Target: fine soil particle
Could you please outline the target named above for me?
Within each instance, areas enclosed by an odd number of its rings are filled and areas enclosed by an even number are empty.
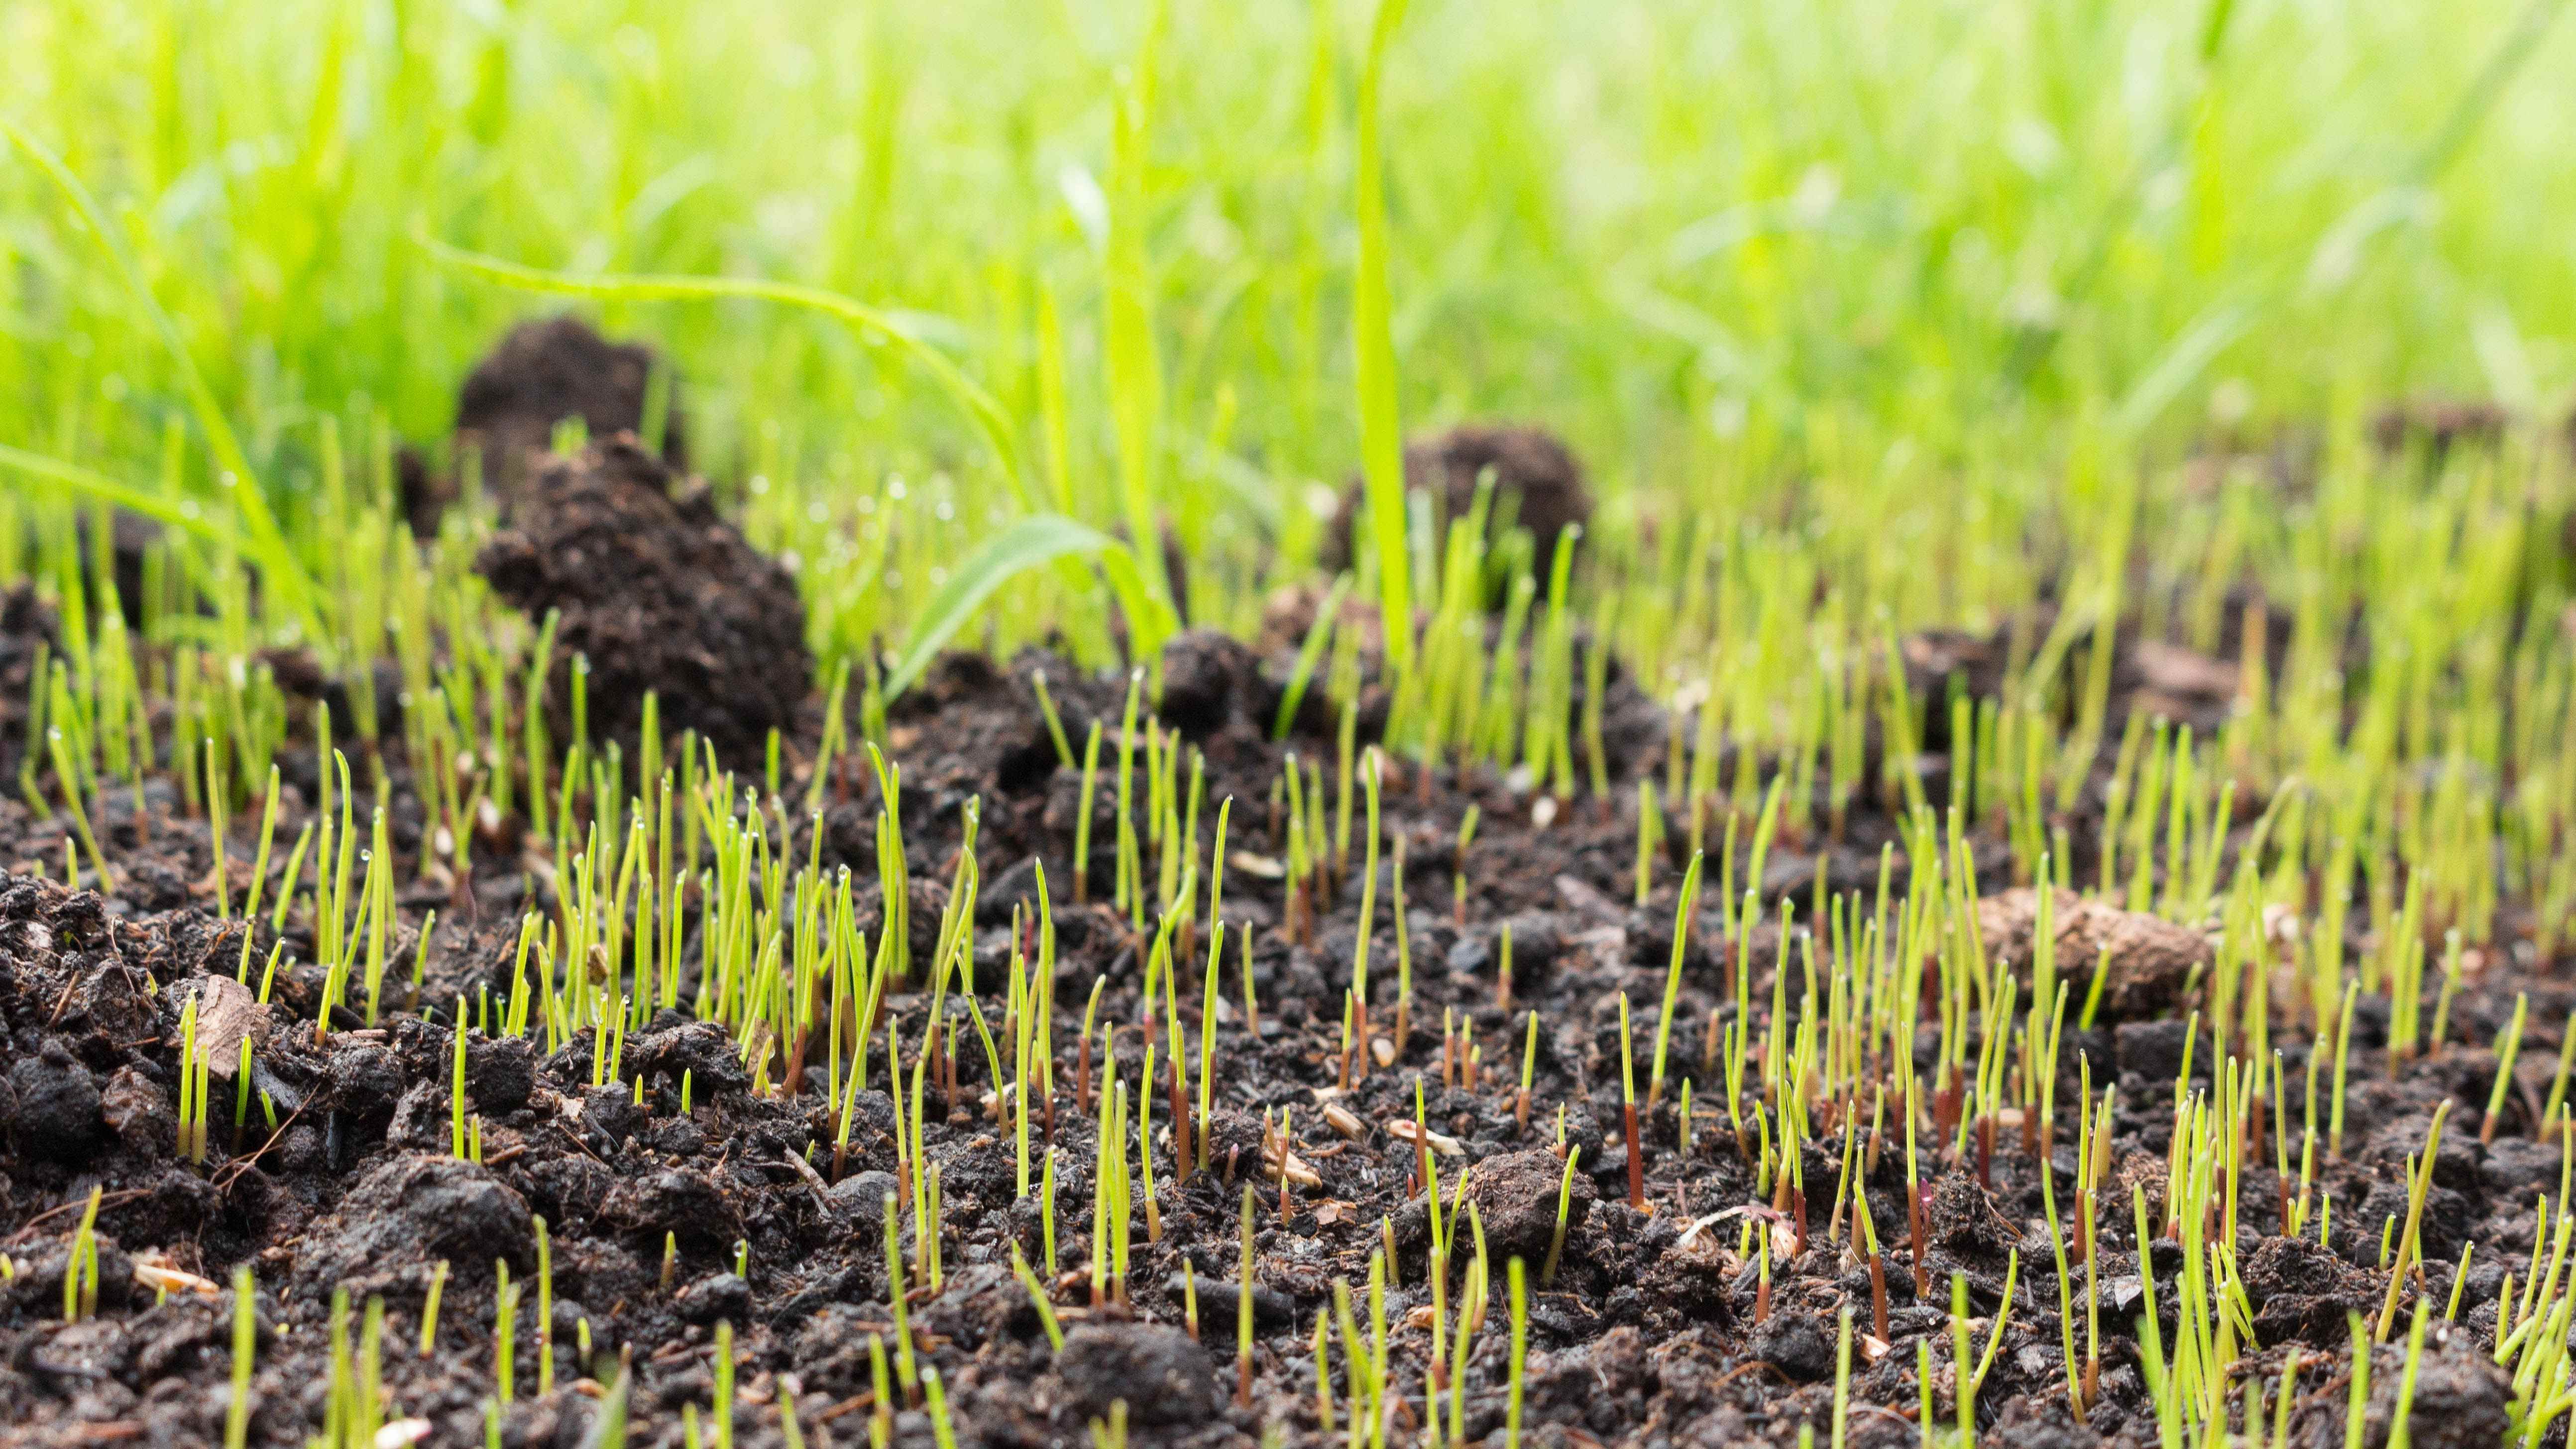
[[[1407,491],[1432,493],[1441,520],[1459,520],[1469,517],[1480,478],[1490,470],[1494,485],[1493,537],[1500,537],[1504,521],[1529,531],[1534,544],[1533,567],[1543,577],[1563,531],[1589,522],[1594,507],[1581,465],[1563,442],[1542,428],[1517,425],[1463,425],[1432,436],[1409,440],[1402,456]],[[1364,486],[1356,477],[1347,484],[1324,544],[1324,563],[1333,570],[1349,566],[1354,527],[1365,527]]]
[[[2195,969],[2206,965],[2215,954],[2206,936],[2148,913],[2125,911],[2104,901],[2060,890],[2053,898],[2054,960],[2058,981],[2086,992],[2098,963],[2103,978],[2099,1016],[2116,1023],[2163,1016],[2173,1011]],[[2040,900],[2034,888],[2017,887],[1979,900],[1977,913],[1988,956],[2009,964],[2027,980],[2033,971]]]
[[[643,429],[652,374],[660,359],[648,345],[610,342],[580,318],[569,314],[517,324],[468,376],[460,389],[454,439],[459,459],[468,449],[479,450],[485,483],[508,497],[536,472],[535,458],[550,449],[556,426],[568,418],[580,418],[594,440]],[[661,457],[675,471],[687,470],[686,426],[675,397],[666,417]]]
[[[757,763],[769,730],[791,733],[813,668],[804,641],[805,612],[789,572],[751,547],[735,527],[717,514],[702,484],[672,496],[673,474],[627,434],[592,445],[577,457],[547,457],[511,505],[503,528],[480,552],[475,566],[503,599],[535,618],[560,610],[549,702],[569,726],[569,682],[575,656],[588,660],[587,721],[592,732],[635,743],[647,692],[658,693],[664,730],[693,729],[730,763]]]

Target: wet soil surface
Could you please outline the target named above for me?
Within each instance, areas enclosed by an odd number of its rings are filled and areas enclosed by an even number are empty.
[[[935,922],[972,801],[987,875],[974,925],[987,1021],[1003,1020],[1012,909],[1035,904],[1041,860],[1058,938],[1054,1285],[1063,1349],[1053,1349],[1009,1265],[1011,1248],[1045,1262],[1043,1219],[986,1099],[995,1084],[952,993],[943,1031],[968,1047],[930,1073],[927,1154],[942,1175],[939,1285],[911,1281],[904,1307],[960,1444],[1085,1443],[1087,1423],[1124,1402],[1138,1442],[1321,1443],[1348,1430],[1349,1385],[1336,1329],[1333,1424],[1320,1415],[1312,1343],[1338,1282],[1362,1295],[1370,1256],[1389,1235],[1400,1270],[1386,1296],[1396,1385],[1391,1439],[1420,1443],[1432,1287],[1425,1282],[1429,1213],[1411,1134],[1418,1091],[1441,1183],[1474,1205],[1497,1276],[1492,1313],[1466,1356],[1461,1428],[1500,1445],[1511,1356],[1501,1264],[1531,1265],[1525,1431],[1535,1443],[1791,1444],[1831,1428],[1837,1314],[1856,1316],[1848,1441],[1861,1447],[1918,1443],[1917,1342],[1930,1343],[1934,1413],[1955,1423],[1947,1282],[1965,1274],[1980,1346],[2006,1323],[1973,1414],[1989,1444],[2155,1443],[2135,1327],[2150,1280],[2170,1344],[2180,1245],[2160,1240],[2141,1259],[2124,1212],[2071,1273],[2099,1277],[2101,1398],[2080,1424],[2068,1406],[2043,1175],[2067,1203],[2076,1171],[2071,1131],[2042,1160],[2009,1126],[1981,1169],[1922,1141],[1924,1196],[1909,1204],[1902,1141],[1852,1117],[1869,1214],[1887,1247],[1884,1334],[1849,1222],[1828,1219],[1843,1121],[1821,1105],[1801,1200],[1764,1197],[1739,1146],[1703,1046],[1734,972],[1799,1000],[1808,958],[1775,924],[1730,955],[1712,892],[1685,947],[1673,1075],[1700,1084],[1685,1147],[1669,1098],[1644,1114],[1637,1209],[1623,1140],[1618,998],[1630,999],[1641,1052],[1657,1023],[1681,873],[1669,858],[1634,906],[1634,819],[1588,798],[1556,803],[1483,772],[1388,764],[1374,1007],[1344,1086],[1341,1006],[1364,890],[1355,848],[1311,911],[1293,909],[1280,882],[1284,821],[1268,805],[1285,754],[1334,758],[1328,734],[1268,737],[1289,661],[1207,634],[1184,635],[1167,656],[1158,715],[1205,756],[1204,840],[1233,799],[1223,919],[1248,931],[1258,1019],[1240,1009],[1236,952],[1219,1002],[1207,1171],[1182,1172],[1158,1096],[1155,1238],[1137,1224],[1123,1292],[1090,1301],[1094,1120],[1081,1098],[1080,1015],[1096,979],[1122,1077],[1143,1065],[1139,939],[1102,903],[1115,869],[1114,793],[1094,799],[1093,901],[1071,895],[1080,773],[1060,761],[1030,684],[1044,668],[1067,733],[1115,733],[1124,681],[1032,651],[1008,663],[951,655],[888,720],[918,934]],[[730,1325],[736,1443],[782,1444],[781,1406],[792,1399],[806,1443],[861,1442],[875,1410],[868,1342],[892,1332],[883,1196],[897,1187],[893,1101],[862,1092],[837,1164],[821,1074],[759,1091],[724,1027],[665,1012],[596,1087],[592,1042],[467,1035],[464,1105],[485,1125],[479,1164],[450,1155],[453,1022],[414,1008],[400,980],[375,1027],[345,1007],[317,1034],[322,974],[284,972],[268,1006],[218,988],[242,967],[242,928],[213,918],[212,841],[162,781],[102,812],[115,890],[73,892],[59,878],[66,824],[0,800],[0,1431],[11,1443],[218,1443],[229,1373],[230,1303],[205,1291],[247,1264],[258,1276],[260,1336],[250,1435],[296,1444],[324,1422],[332,1300],[381,1298],[390,1415],[424,1421],[429,1443],[482,1443],[494,1391],[499,1264],[523,1292],[514,1324],[514,1402],[497,1414],[501,1442],[572,1448],[598,1415],[615,1353],[631,1354],[635,1442],[678,1446],[713,1411],[717,1325]],[[2532,1246],[2534,1196],[2560,1181],[2557,1148],[2528,1138],[2575,989],[2508,951],[2488,953],[2452,1008],[2455,1042],[2486,1041],[2531,991],[2531,1032],[2496,1140],[2482,1146],[2473,1123],[2497,1067],[2491,1053],[2457,1044],[2391,1072],[2384,1009],[2358,1014],[2342,1157],[2320,1165],[2331,1232],[2289,1240],[2270,1210],[2281,1195],[2268,1150],[2248,1153],[2236,1230],[2253,1316],[2240,1378],[2272,1383],[2297,1352],[2294,1442],[2341,1443],[2349,1311],[2377,1311],[2381,1229],[2438,1103],[2456,1104],[2424,1212],[2421,1292],[2446,1303],[2464,1244],[2477,1243],[2458,1323],[2436,1325],[2415,1389],[2414,1443],[2489,1445],[2501,1434],[2507,1386],[2487,1354],[2500,1278]],[[552,462],[485,560],[496,586],[525,607],[563,609],[562,651],[589,650],[593,730],[661,688],[665,722],[755,740],[796,705],[789,667],[751,656],[781,605],[698,597],[704,579],[740,579],[734,539],[628,444]],[[2196,930],[2070,898],[2054,903],[2059,960],[2112,948],[2094,1030],[2069,1026],[2060,1101],[2076,1094],[2078,1062],[2116,1092],[2110,1201],[2159,1201],[2185,1055],[2206,1085],[2213,1044],[2189,1042],[2191,995],[2210,943]],[[403,931],[440,911],[418,1001],[507,987],[518,912],[553,909],[545,876],[493,852],[472,884],[473,910],[441,890],[402,894]],[[1892,833],[1887,802],[1861,800],[1840,839],[1783,839],[1760,883],[1765,897],[1872,891]],[[836,767],[825,781],[819,837],[792,841],[863,886],[860,924],[874,933],[878,799],[864,768]],[[181,1002],[208,992],[215,1126],[202,1166],[175,1152]],[[1661,766],[1666,721],[1616,671],[1605,732],[1615,778]],[[2038,900],[1996,871],[1987,882],[1987,947],[2018,965],[2031,951]],[[1235,1396],[1237,1210],[1255,1186],[1252,1386]],[[62,1282],[83,1206],[99,1193],[96,1315],[63,1322]],[[1542,1284],[1563,1178],[1557,1124],[1579,1157],[1556,1274]],[[929,1027],[928,995],[900,990],[888,1005],[908,1054]],[[2380,1351],[2368,1401],[2377,1444],[2393,1411],[2397,1362]],[[238,1041],[253,1042],[252,1107],[232,1126]],[[1526,1123],[1514,1110],[1526,1023],[1539,1023]],[[894,1404],[894,1438],[933,1443],[922,1403]],[[418,835],[398,764],[397,853]],[[1478,1064],[1443,1049],[1443,1020],[1461,1022]],[[237,900],[252,842],[237,829],[228,851]],[[1409,1012],[1394,1009],[1392,962],[1409,956]],[[1264,1119],[1289,1113],[1289,1143],[1266,1152]],[[302,908],[287,923],[292,956],[310,960]],[[545,1222],[550,1319],[534,1293]],[[2285,1044],[2289,1091],[2302,1088],[2303,1044]],[[1748,1224],[1774,1249],[1767,1293]],[[433,1342],[420,1323],[445,1264]]]
[[[683,482],[627,433],[591,445],[577,456],[544,458],[503,515],[503,528],[478,554],[475,567],[502,599],[537,619],[558,615],[550,700],[563,711],[556,737],[569,739],[573,670],[586,667],[585,719],[588,729],[635,745],[648,692],[658,694],[665,731],[694,730],[728,762],[748,766],[759,762],[770,730],[791,733],[813,669],[804,641],[805,613],[791,574],[751,547],[731,522],[719,516],[704,485]]]

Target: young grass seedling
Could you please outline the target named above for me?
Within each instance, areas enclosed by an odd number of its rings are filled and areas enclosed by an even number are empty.
[[[1673,940],[1658,1025],[1647,1102],[1649,1110],[1660,1104],[1672,1023],[1678,1007],[1683,962],[1688,948],[1702,868],[1702,856],[1695,852],[1686,871],[1676,911]]]
[[[2513,1083],[2513,1071],[2528,1010],[2528,994],[2520,993],[2511,1020],[2501,1036],[2496,1050],[2497,1064],[2494,1080],[2481,1124],[2479,1139],[2482,1145],[2492,1144],[2499,1125],[2506,1096]]]
[[[1253,1213],[1255,1192],[1249,1184],[1242,1193],[1239,1215],[1241,1246],[1237,1325],[1237,1380],[1235,1400],[1238,1407],[1248,1408],[1252,1402],[1254,1325],[1252,1290],[1254,1257]]]
[[[252,1270],[245,1265],[236,1268],[233,1278],[234,1296],[230,1391],[224,1436],[225,1449],[243,1449],[247,1442],[251,1404],[250,1393],[256,1343],[256,1318]]]
[[[2411,1260],[2418,1252],[2423,1208],[2451,1103],[2446,1099],[2436,1107],[2428,1132],[2427,1144],[2420,1158],[2420,1165],[2410,1185],[2408,1209],[2403,1233],[2398,1243],[2397,1258],[2379,1317],[2374,1327],[2373,1342],[2385,1342],[2394,1324],[2399,1300]]]
[[[1642,1213],[1645,1209],[1641,1143],[1638,1110],[1634,1087],[1628,998],[1623,991],[1619,997],[1619,1012],[1622,1082],[1622,1108],[1629,1207]]]
[[[1542,1287],[1552,1283],[1559,1263],[1567,1231],[1572,1185],[1580,1152],[1580,1147],[1569,1147],[1566,1152],[1564,1170],[1561,1178],[1559,1200],[1548,1255],[1541,1269],[1540,1280]]]

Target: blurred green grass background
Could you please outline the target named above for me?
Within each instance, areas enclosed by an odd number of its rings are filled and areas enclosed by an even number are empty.
[[[2565,123],[2576,53],[2554,0],[2474,0],[2441,9],[2292,0],[2195,3],[1469,4],[1424,0],[1394,42],[1386,99],[1395,337],[1408,428],[1470,417],[1531,418],[1565,433],[1630,520],[1700,497],[1839,533],[1948,527],[1941,479],[1997,516],[1968,543],[1999,567],[2091,474],[2348,423],[2393,397],[2493,397],[2531,418],[2563,413],[2576,380],[2576,142]],[[332,414],[350,437],[441,439],[462,373],[512,319],[558,305],[435,264],[415,236],[569,271],[719,274],[817,284],[899,314],[996,397],[1041,457],[1040,309],[1061,315],[1076,513],[1104,527],[1119,518],[1103,324],[1114,105],[1148,22],[1141,4],[644,6],[552,3],[21,4],[0,15],[0,106],[101,196],[289,520],[318,482],[315,420]],[[1157,497],[1245,619],[1244,581],[1303,566],[1358,449],[1352,372],[1353,98],[1369,13],[1325,3],[1174,7],[1160,51],[1141,214],[1164,386]],[[789,478],[755,533],[783,547],[861,494],[904,503],[933,559],[999,518],[1007,495],[963,416],[918,369],[823,317],[732,301],[604,304],[602,323],[664,344],[680,365],[701,466],[723,480]],[[171,361],[42,173],[21,155],[0,168],[0,440],[137,480],[159,469],[172,421],[193,429]],[[2028,592],[2027,578],[1899,605],[1910,618],[1971,612]]]

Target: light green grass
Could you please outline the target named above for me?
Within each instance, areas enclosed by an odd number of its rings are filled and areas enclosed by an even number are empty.
[[[2522,0],[2443,7],[2238,3],[2207,67],[2200,7],[2119,3],[1471,6],[1421,3],[1391,47],[1385,97],[1394,330],[1408,423],[1481,413],[1545,418],[1572,436],[1608,480],[1677,487],[1796,448],[1847,465],[1902,437],[1936,456],[2047,465],[2068,419],[2168,394],[2154,432],[2177,444],[2198,431],[2212,395],[2257,417],[2316,418],[2334,396],[2439,390],[2560,404],[2576,374],[2576,278],[2562,236],[2576,193],[2562,99],[2576,83],[2576,45],[2563,30],[2513,48],[2522,72],[2500,88],[2478,80]],[[828,287],[911,319],[1036,438],[1039,292],[1063,306],[1076,496],[1092,522],[1119,518],[1102,333],[1116,98],[1146,21],[1140,4],[701,7],[30,3],[0,15],[0,97],[104,199],[273,490],[309,486],[313,414],[379,406],[405,438],[440,435],[462,370],[531,299],[425,263],[412,232],[539,266],[750,277]],[[1264,522],[1306,541],[1305,483],[1342,478],[1359,457],[1350,364],[1352,101],[1370,16],[1361,5],[1173,6],[1159,57],[1140,228],[1165,383],[1158,438],[1168,506],[1196,541]],[[683,364],[709,462],[824,481],[948,470],[973,506],[1004,491],[930,377],[826,323],[736,301],[609,304],[605,321],[667,342]],[[92,462],[151,460],[182,382],[37,173],[0,167],[0,436]],[[2477,126],[2427,186],[2416,165],[2468,99]]]

